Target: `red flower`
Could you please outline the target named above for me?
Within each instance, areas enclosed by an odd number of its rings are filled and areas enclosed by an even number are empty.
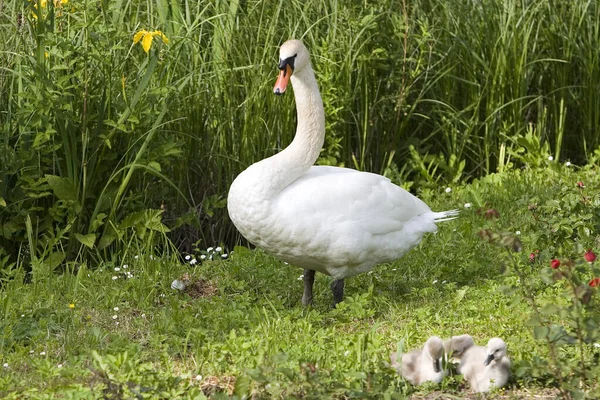
[[[590,262],[590,263],[595,261],[597,257],[595,253],[590,249],[589,250],[588,249],[584,255],[584,259],[585,257],[586,261]]]
[[[532,264],[534,262],[536,257],[536,253],[532,252],[532,254],[531,252],[529,256],[529,260]]]
[[[589,282],[589,286],[592,287],[600,287],[600,278],[596,277],[598,278],[594,278]]]
[[[579,181],[578,180],[577,185],[579,188],[584,188],[585,186],[583,182],[581,181]]]
[[[558,269],[560,265],[561,265],[560,260],[556,259],[552,259],[551,262],[551,268],[556,269]]]

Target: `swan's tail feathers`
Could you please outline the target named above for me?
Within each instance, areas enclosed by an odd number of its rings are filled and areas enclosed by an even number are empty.
[[[442,222],[452,220],[457,218],[459,214],[460,211],[457,209],[453,210],[452,210],[440,212],[434,212],[433,214],[435,223],[436,222]]]

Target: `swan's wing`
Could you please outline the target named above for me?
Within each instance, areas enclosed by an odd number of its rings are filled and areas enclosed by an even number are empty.
[[[430,208],[422,201],[405,190],[394,184],[387,178],[379,175],[342,168],[330,167],[313,167],[282,191],[275,201],[277,207],[281,210],[298,215],[308,215],[316,218],[320,215],[327,216],[329,222],[351,221],[358,229],[378,235],[402,230],[405,223],[417,216],[431,212]]]

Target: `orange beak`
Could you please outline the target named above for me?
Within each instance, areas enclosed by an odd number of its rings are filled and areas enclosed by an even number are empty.
[[[284,69],[280,70],[279,75],[274,87],[274,93],[277,95],[282,95],[285,91],[287,87],[290,78],[293,72],[293,70],[290,65],[286,65]]]

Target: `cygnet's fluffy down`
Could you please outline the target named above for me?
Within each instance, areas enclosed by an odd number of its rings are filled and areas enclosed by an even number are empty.
[[[493,338],[488,341],[487,347],[477,346],[472,346],[468,348],[460,358],[459,371],[469,383],[474,392],[487,392],[496,387],[499,388],[505,386],[508,381],[510,373],[510,360],[507,355],[507,348],[505,342],[499,338]]]
[[[399,373],[413,385],[418,385],[429,381],[437,383],[441,382],[445,374],[442,368],[442,360],[444,352],[444,343],[438,336],[432,336],[426,342],[423,349],[417,349],[402,355],[402,363],[400,367],[397,362],[397,354],[393,352],[391,356],[392,366],[396,368]]]
[[[474,345],[474,341],[472,337],[467,334],[457,336],[453,336],[449,339],[445,341],[444,346],[445,352],[448,358],[448,362],[458,362],[466,350]]]

